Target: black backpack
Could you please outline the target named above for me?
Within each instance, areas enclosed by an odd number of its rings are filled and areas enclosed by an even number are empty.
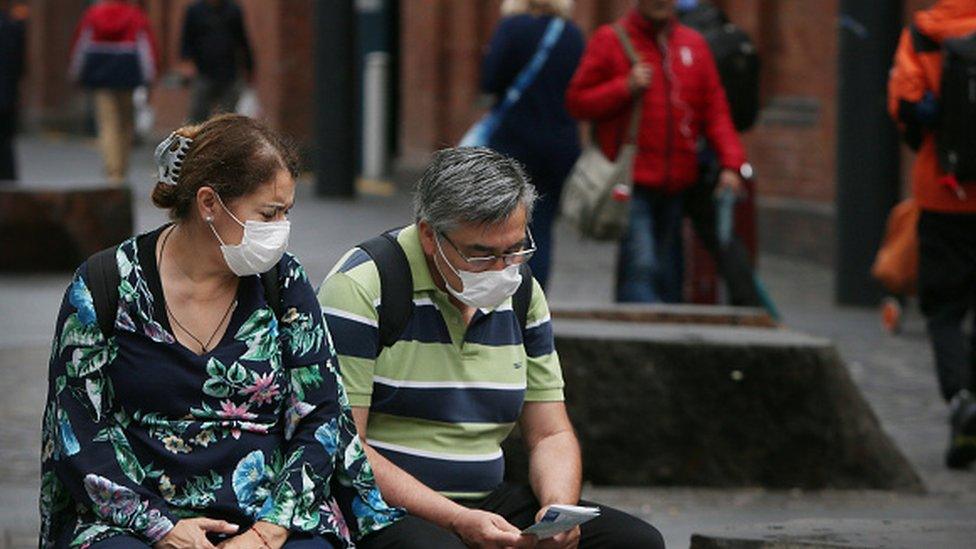
[[[87,260],[88,270],[88,286],[91,294],[99,328],[106,339],[110,338],[114,333],[114,328],[118,307],[120,276],[116,259],[116,252],[119,246],[112,246],[94,254]],[[280,297],[280,287],[278,281],[278,265],[276,264],[271,270],[260,275],[266,300],[279,322],[283,313]]]
[[[755,125],[760,108],[760,60],[754,44],[747,33],[729,21],[725,15],[718,7],[706,2],[700,2],[696,8],[681,13],[680,18],[681,23],[698,31],[705,37],[715,61],[729,104],[732,120],[737,131],[743,132]]]
[[[936,134],[937,152],[941,168],[947,173],[954,174],[960,182],[976,182],[976,33],[967,36],[945,40],[942,44],[943,55],[940,100],[940,122]]]
[[[381,288],[381,306],[379,311],[378,330],[381,347],[390,347],[398,341],[413,313],[413,282],[409,264],[402,248],[396,240],[398,229],[381,234],[356,246],[366,252],[375,263],[379,273]],[[528,312],[533,290],[532,273],[528,263],[523,263],[520,268],[522,282],[512,297],[512,306],[521,330],[525,330]]]

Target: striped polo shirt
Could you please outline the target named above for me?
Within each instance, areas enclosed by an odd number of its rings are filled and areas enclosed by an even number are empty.
[[[414,312],[399,339],[392,347],[380,348],[378,333],[378,310],[382,307],[379,275],[375,264],[363,250],[355,248],[346,253],[324,281],[318,295],[339,355],[341,374],[352,407],[370,407],[367,440],[372,447],[432,489],[454,498],[483,497],[503,482],[504,462],[501,444],[513,428],[525,401],[563,401],[563,379],[554,343],[548,307],[542,289],[535,280],[524,334],[519,325],[510,298],[493,310],[479,309],[466,327],[460,311],[449,301],[448,294],[436,287],[423,254],[417,227],[411,224],[396,236],[406,255],[412,272]]]

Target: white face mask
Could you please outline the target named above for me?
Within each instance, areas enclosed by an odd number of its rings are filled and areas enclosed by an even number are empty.
[[[460,278],[464,290],[460,292],[451,287],[436,261],[435,265],[445,281],[445,286],[449,293],[461,302],[471,307],[491,309],[499,305],[516,292],[522,281],[522,276],[519,265],[510,265],[501,270],[492,270],[481,272],[472,272],[455,269],[446,258],[440,243],[440,238],[435,235],[435,240],[441,256],[452,272]]]
[[[223,203],[218,194],[218,199],[224,209],[244,230],[243,237],[239,245],[226,245],[217,232],[211,219],[207,222],[220,243],[223,256],[229,268],[238,276],[246,276],[264,273],[276,265],[286,251],[289,242],[290,226],[290,221],[264,222],[248,220],[244,223],[237,219]]]

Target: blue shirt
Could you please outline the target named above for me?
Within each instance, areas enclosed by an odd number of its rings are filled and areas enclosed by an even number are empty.
[[[568,20],[564,29],[544,65],[518,101],[507,113],[489,143],[492,148],[521,162],[543,192],[551,190],[545,187],[560,184],[581,152],[577,124],[565,108],[565,92],[582,55],[584,44],[581,30]],[[535,53],[552,17],[523,14],[502,19],[497,26],[482,64],[481,79],[481,90],[500,99],[519,73],[529,62]]]

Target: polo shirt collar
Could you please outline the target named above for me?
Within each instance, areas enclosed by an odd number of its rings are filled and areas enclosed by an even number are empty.
[[[416,224],[412,224],[402,230],[397,239],[403,250],[407,258],[410,268],[413,281],[413,288],[414,292],[436,290],[438,289],[435,284],[426,260],[419,238],[419,231]]]

